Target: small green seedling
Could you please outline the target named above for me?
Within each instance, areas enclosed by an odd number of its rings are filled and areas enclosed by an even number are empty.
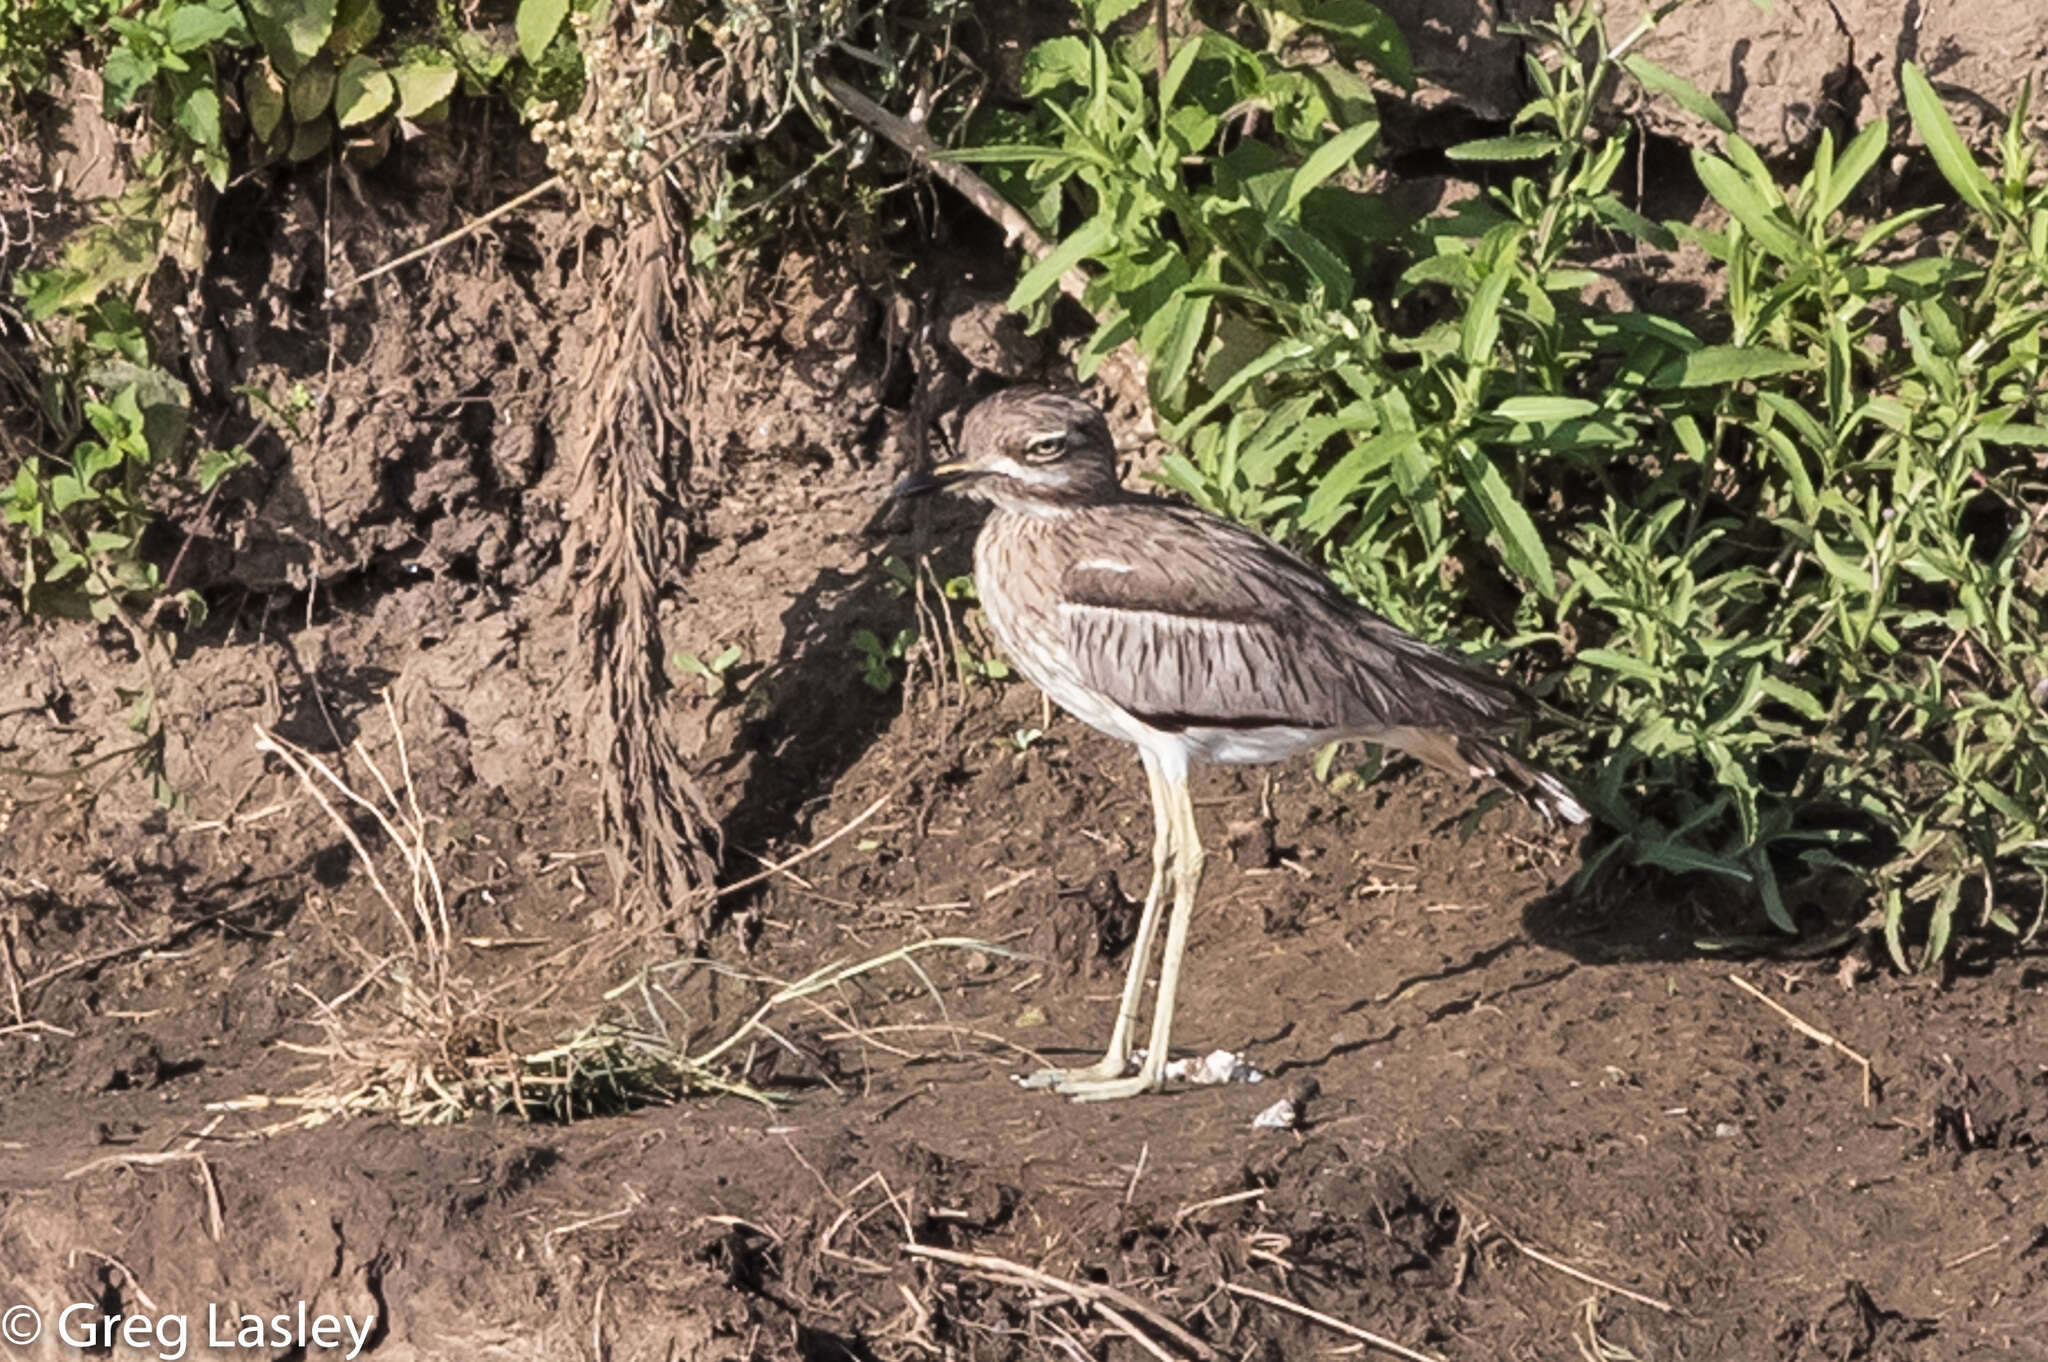
[[[860,656],[859,661],[861,679],[872,689],[885,694],[896,685],[898,678],[893,664],[903,659],[917,638],[915,630],[902,629],[887,641],[870,629],[862,628],[853,633],[852,641]]]

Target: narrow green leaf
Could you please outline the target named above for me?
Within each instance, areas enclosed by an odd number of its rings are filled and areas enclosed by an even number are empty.
[[[1312,190],[1345,168],[1379,131],[1377,123],[1365,123],[1346,128],[1319,146],[1304,161],[1289,181],[1286,193],[1277,211],[1279,217],[1294,217],[1302,200]]]
[[[1503,558],[1511,569],[1530,583],[1545,598],[1554,598],[1557,589],[1548,549],[1534,523],[1492,460],[1465,441],[1454,449],[1461,476],[1500,539]]]
[[[1007,303],[1010,310],[1020,311],[1030,306],[1058,286],[1061,276],[1069,269],[1098,251],[1113,239],[1113,226],[1105,217],[1099,216],[1089,220],[1062,241],[1020,278]]]
[[[2018,446],[2032,448],[2048,449],[2048,427],[2026,423],[1992,422],[1977,426],[1971,434],[1982,443],[2000,446]]]
[[[1661,672],[1633,656],[1610,649],[1597,647],[1579,650],[1575,659],[1611,672],[1650,682],[1661,682],[1667,679]]]
[[[1489,163],[1508,163],[1544,159],[1558,151],[1562,144],[1555,136],[1529,133],[1474,140],[1452,146],[1444,153],[1450,160]]]
[[[1762,690],[1766,696],[1793,709],[1803,717],[1816,722],[1826,718],[1826,710],[1813,695],[1781,679],[1766,675],[1762,680]]]
[[[1599,405],[1587,399],[1559,396],[1529,395],[1508,398],[1500,402],[1487,414],[1503,421],[1538,423],[1558,422],[1586,417],[1600,411]]]
[[[1704,347],[1665,366],[1652,380],[1654,386],[1683,388],[1723,386],[1746,380],[1812,369],[1812,363],[1808,359],[1766,346],[1717,345]]]
[[[1660,841],[1642,845],[1637,851],[1636,862],[1649,864],[1677,873],[1705,872],[1718,874],[1746,883],[1753,879],[1749,871],[1725,858],[1672,842]]]
[[[1177,441],[1207,420],[1212,413],[1236,398],[1239,393],[1270,372],[1283,368],[1313,353],[1314,348],[1309,342],[1292,337],[1286,337],[1276,342],[1249,363],[1238,369],[1206,400],[1185,417],[1171,424],[1162,432],[1168,440]]]
[[[1836,163],[1826,198],[1816,206],[1818,215],[1822,222],[1846,201],[1873,167],[1886,149],[1888,129],[1884,121],[1879,119],[1866,126],[1846,145]]]
[[[1476,365],[1490,357],[1499,334],[1499,310],[1516,265],[1514,254],[1505,252],[1476,291],[1461,325],[1460,354],[1467,363]]]
[[[1791,264],[1804,264],[1811,254],[1811,245],[1787,224],[1769,199],[1750,178],[1728,162],[1703,151],[1695,151],[1692,158],[1697,174],[1714,199],[1735,218],[1758,244],[1781,261]]]
[[[1622,63],[1645,88],[1667,96],[1687,111],[1707,122],[1722,133],[1734,132],[1734,124],[1725,111],[1691,82],[1640,55],[1628,55]]]
[[[1419,438],[1414,430],[1393,430],[1382,432],[1355,446],[1318,480],[1301,512],[1300,523],[1306,533],[1317,536],[1327,534],[1350,508],[1351,498],[1368,476],[1415,447]]]
[[[1342,259],[1313,233],[1296,223],[1281,220],[1268,222],[1268,232],[1314,275],[1324,292],[1324,305],[1335,310],[1348,306],[1353,293],[1354,282],[1350,271]]]
[[[1940,171],[1961,198],[1980,213],[1990,214],[1996,205],[1995,191],[1983,169],[1979,166],[1925,76],[1914,63],[1905,63],[1900,74],[1901,86],[1910,119]]]

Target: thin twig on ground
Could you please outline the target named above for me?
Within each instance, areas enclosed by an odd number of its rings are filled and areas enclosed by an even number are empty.
[[[325,288],[324,297],[329,302],[340,294],[415,261],[438,252],[547,193],[563,187],[564,176],[554,175],[434,240],[360,274],[338,286]]]
[[[1635,1291],[1571,1266],[1530,1246],[1497,1226],[1492,1229],[1492,1233],[1532,1260],[1581,1282],[1615,1294],[1669,1315],[1683,1317],[1686,1313],[1676,1305]]]
[[[877,799],[865,809],[819,842],[784,860],[768,865],[762,871],[721,887],[716,892],[716,897],[722,899],[777,875],[787,873],[792,867],[817,855],[866,822],[888,804],[895,791],[891,791]]]
[[[1868,1108],[1874,1105],[1873,1086],[1873,1072],[1870,1060],[1835,1037],[1812,1025],[1738,975],[1731,973],[1727,976],[1732,983],[1777,1013],[1796,1030],[1809,1038],[1842,1054],[1860,1067],[1862,1077],[1861,1100],[1864,1107]]]
[[[110,1167],[152,1167],[176,1164],[194,1164],[206,1201],[209,1237],[217,1243],[221,1240],[224,1228],[224,1217],[218,1184],[211,1165],[204,1155],[187,1150],[156,1153],[140,1152],[112,1154],[93,1161],[65,1174],[63,1181],[73,1181]]]
[[[1029,1286],[1059,1294],[1096,1310],[1102,1317],[1158,1357],[1171,1357],[1124,1316],[1123,1311],[1144,1320],[1188,1353],[1207,1362],[1219,1362],[1220,1354],[1165,1315],[1118,1288],[1104,1284],[1074,1282],[999,1256],[961,1252],[905,1241],[901,1251],[911,1256],[945,1263],[1018,1285]]]
[[[1413,1362],[1443,1362],[1437,1357],[1416,1351],[1396,1342],[1286,1298],[1231,1282],[1224,1282],[1224,1289],[1232,1294],[1259,1302],[1312,1321],[1373,1347]]]

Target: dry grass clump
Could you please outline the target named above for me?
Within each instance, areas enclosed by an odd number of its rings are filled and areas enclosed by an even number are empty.
[[[215,1110],[291,1112],[264,1133],[352,1116],[385,1115],[413,1124],[450,1124],[478,1114],[508,1114],[535,1121],[561,1122],[704,1094],[730,1094],[772,1105],[778,1097],[743,1077],[752,1065],[731,1061],[743,1046],[766,1044],[801,1053],[770,1019],[790,1007],[822,1014],[838,1036],[887,1047],[825,998],[861,976],[901,963],[932,990],[917,956],[937,949],[1011,955],[999,946],[966,938],[928,938],[861,960],[830,963],[793,982],[743,976],[773,989],[738,1025],[713,1036],[699,1035],[678,995],[683,979],[698,972],[734,974],[714,961],[665,959],[602,995],[594,1020],[568,985],[611,969],[635,938],[578,941],[485,988],[459,968],[444,881],[433,856],[432,816],[422,810],[396,711],[386,695],[397,770],[387,772],[359,738],[350,748],[376,794],[368,795],[345,779],[336,766],[258,725],[257,749],[282,761],[337,828],[388,912],[395,948],[381,951],[345,932],[340,942],[362,965],[356,981],[336,998],[314,1000],[318,1040],[280,1046],[306,1059],[306,1082],[293,1092],[257,1094],[213,1105]],[[372,839],[389,849],[380,864]]]

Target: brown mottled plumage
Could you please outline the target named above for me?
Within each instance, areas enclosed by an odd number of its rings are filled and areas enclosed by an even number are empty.
[[[1045,390],[1019,388],[997,393],[970,410],[961,427],[961,458],[903,484],[905,494],[952,487],[993,504],[976,546],[977,584],[992,631],[1017,670],[1084,722],[1139,746],[1152,788],[1156,820],[1154,872],[1109,1053],[1090,1070],[1042,1072],[1025,1081],[1092,1099],[1122,1096],[1160,1086],[1180,961],[1202,857],[1185,788],[1189,761],[1266,762],[1345,737],[1382,743],[1459,774],[1496,776],[1551,816],[1582,822],[1586,812],[1559,782],[1497,746],[1491,739],[1518,716],[1520,697],[1505,682],[1414,638],[1348,599],[1308,563],[1243,527],[1185,506],[1124,490],[1117,481],[1113,446],[1103,415],[1084,401]],[[1149,1051],[1137,1076],[1123,1073],[1170,862],[1176,891]]]

